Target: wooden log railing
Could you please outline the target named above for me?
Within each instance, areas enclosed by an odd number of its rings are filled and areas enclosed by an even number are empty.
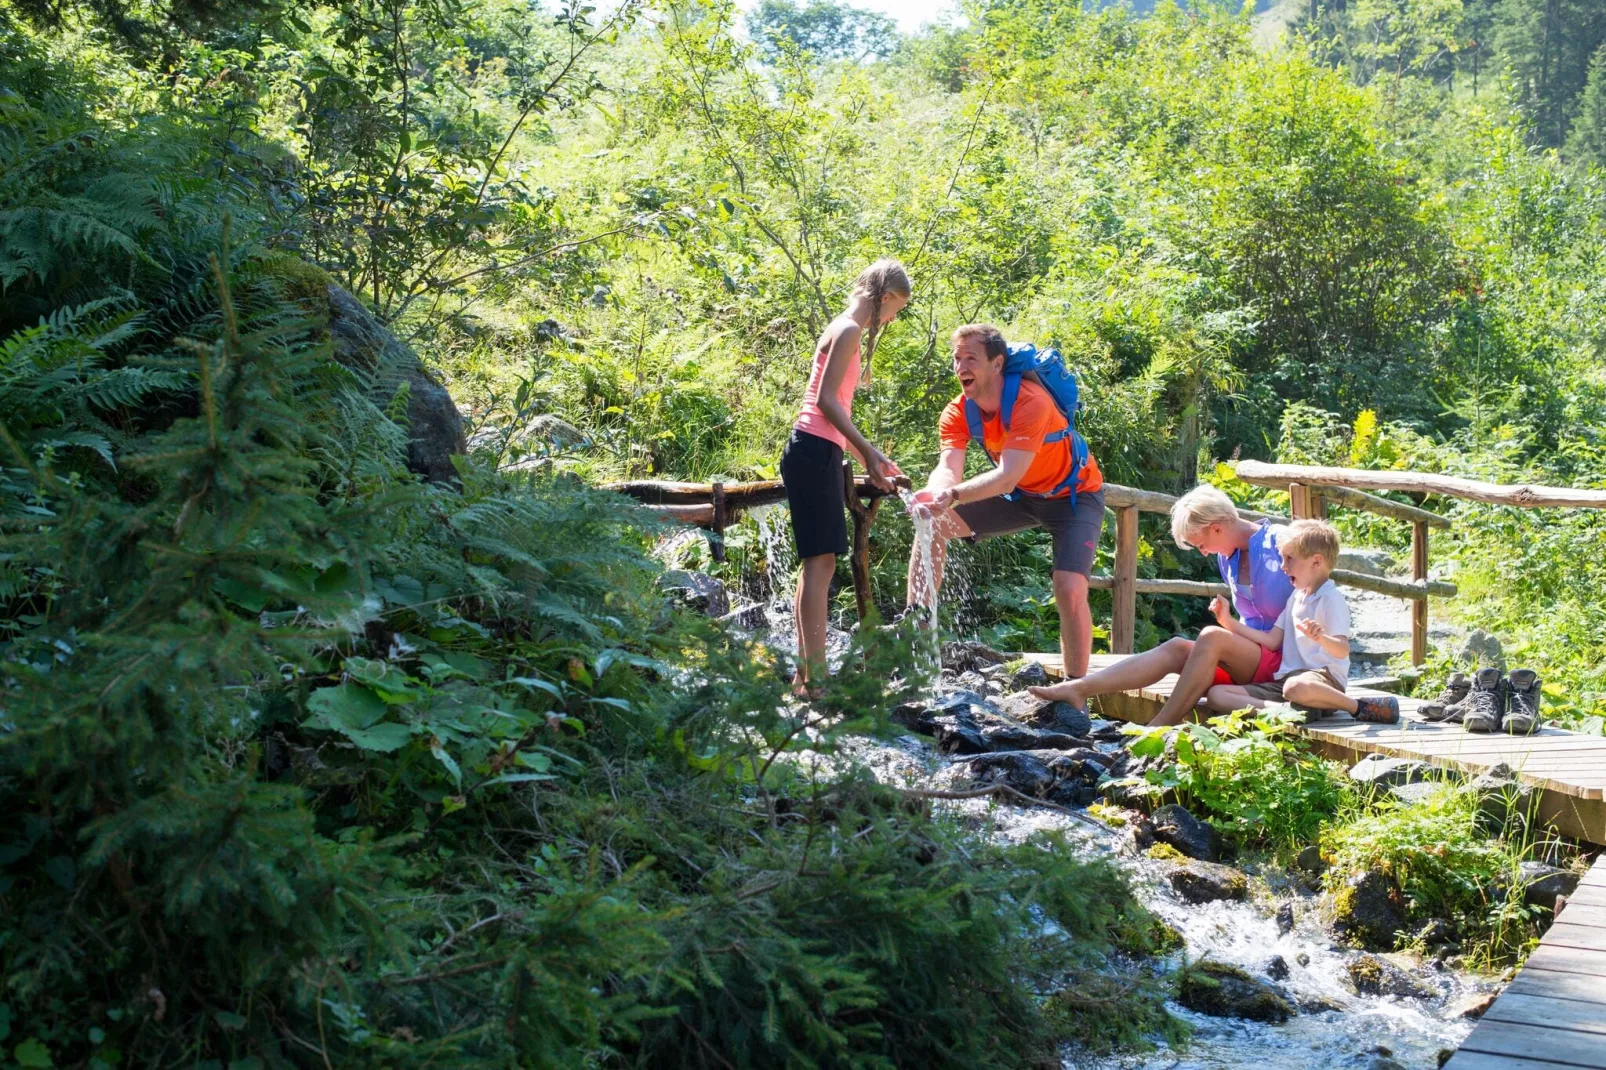
[[[1426,657],[1427,598],[1455,596],[1455,584],[1428,578],[1428,530],[1449,528],[1449,521],[1431,511],[1368,493],[1363,488],[1446,494],[1521,505],[1606,505],[1606,492],[1543,487],[1506,488],[1447,477],[1420,477],[1420,484],[1409,480],[1419,474],[1278,465],[1243,460],[1236,465],[1239,478],[1256,485],[1280,487],[1289,491],[1292,518],[1324,516],[1328,504],[1364,510],[1412,524],[1412,579],[1400,580],[1335,569],[1331,576],[1338,584],[1412,601],[1412,660],[1420,666]],[[1105,506],[1113,513],[1116,541],[1113,574],[1090,576],[1090,588],[1112,590],[1111,652],[1133,652],[1138,594],[1206,597],[1229,594],[1225,584],[1179,579],[1137,577],[1140,513],[1168,513],[1177,499],[1171,494],[1105,483]],[[605,488],[629,495],[664,516],[707,529],[716,558],[722,556],[724,528],[742,512],[785,501],[785,488],[779,480],[724,484],[636,481],[610,484]],[[869,532],[882,499],[888,496],[843,464],[846,495],[853,521],[850,563],[859,615],[863,620],[872,604],[869,568]],[[1288,517],[1240,510],[1248,518],[1287,521]],[[908,479],[899,477],[899,486],[908,487]]]

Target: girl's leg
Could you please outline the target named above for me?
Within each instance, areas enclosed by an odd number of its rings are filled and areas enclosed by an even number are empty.
[[[1100,695],[1136,689],[1155,683],[1168,674],[1180,672],[1194,646],[1194,641],[1181,637],[1173,637],[1160,645],[1142,653],[1130,656],[1107,668],[1078,679],[1070,679],[1054,685],[1028,688],[1033,695],[1044,699],[1065,701],[1079,708],[1084,707],[1088,699]]]
[[[1151,726],[1178,724],[1193,711],[1198,701],[1213,684],[1215,671],[1218,664],[1225,668],[1234,680],[1250,681],[1260,660],[1262,648],[1259,644],[1231,633],[1217,626],[1211,626],[1202,630],[1186,662],[1178,674],[1178,681],[1171,695],[1155,718],[1150,722]]]
[[[835,570],[836,558],[832,553],[808,557],[803,560],[794,603],[794,613],[799,655],[797,682],[812,687],[819,687],[828,675],[826,663],[826,640],[829,588]]]

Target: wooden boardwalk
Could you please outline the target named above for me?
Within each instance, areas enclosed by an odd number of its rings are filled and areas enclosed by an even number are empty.
[[[1449,1070],[1575,1070],[1579,1068],[1606,1068],[1606,858],[1604,854],[1588,873],[1522,968],[1446,1065]]]
[[[1365,724],[1340,713],[1325,717],[1299,730],[1322,752],[1334,759],[1353,762],[1371,753],[1421,760],[1474,775],[1503,762],[1521,779],[1536,788],[1537,816],[1567,836],[1595,844],[1606,844],[1606,737],[1587,736],[1548,726],[1530,737],[1467,733],[1458,725],[1425,723],[1416,712],[1422,701],[1401,697],[1402,721],[1395,725]],[[1147,724],[1169,697],[1177,677],[1168,676],[1150,687],[1094,699],[1096,709],[1102,716]],[[1026,654],[1041,663],[1051,675],[1062,675],[1058,654]],[[1115,664],[1126,655],[1094,655],[1089,672]],[[1382,694],[1358,689],[1351,694]]]

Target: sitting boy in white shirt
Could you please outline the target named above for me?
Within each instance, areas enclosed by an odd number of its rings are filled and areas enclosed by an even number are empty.
[[[1222,627],[1272,650],[1281,647],[1282,665],[1271,683],[1244,685],[1216,685],[1207,692],[1206,701],[1213,709],[1225,712],[1245,708],[1260,708],[1283,700],[1316,710],[1344,710],[1360,721],[1395,724],[1400,716],[1398,700],[1392,696],[1352,697],[1345,694],[1349,664],[1350,615],[1344,596],[1329,577],[1340,550],[1337,531],[1323,520],[1295,520],[1278,541],[1285,572],[1295,589],[1274,627],[1264,633],[1235,620],[1225,599],[1217,597],[1211,607]]]

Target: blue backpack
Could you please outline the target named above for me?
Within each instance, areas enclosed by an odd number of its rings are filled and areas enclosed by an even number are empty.
[[[1052,498],[1069,488],[1070,504],[1074,510],[1079,473],[1089,456],[1087,443],[1075,429],[1077,415],[1081,407],[1075,375],[1067,369],[1058,350],[1050,347],[1041,351],[1028,342],[1009,345],[1004,364],[1004,381],[1000,413],[1003,429],[1008,431],[1022,380],[1028,378],[1043,387],[1067,421],[1066,430],[1051,433],[1045,437],[1044,444],[1071,437],[1071,466],[1065,479],[1050,492],[1031,496]],[[964,409],[970,435],[996,465],[999,461],[985,448],[982,413],[974,402],[965,398]],[[1002,497],[1013,501],[1019,494],[1031,492],[1015,491]]]

